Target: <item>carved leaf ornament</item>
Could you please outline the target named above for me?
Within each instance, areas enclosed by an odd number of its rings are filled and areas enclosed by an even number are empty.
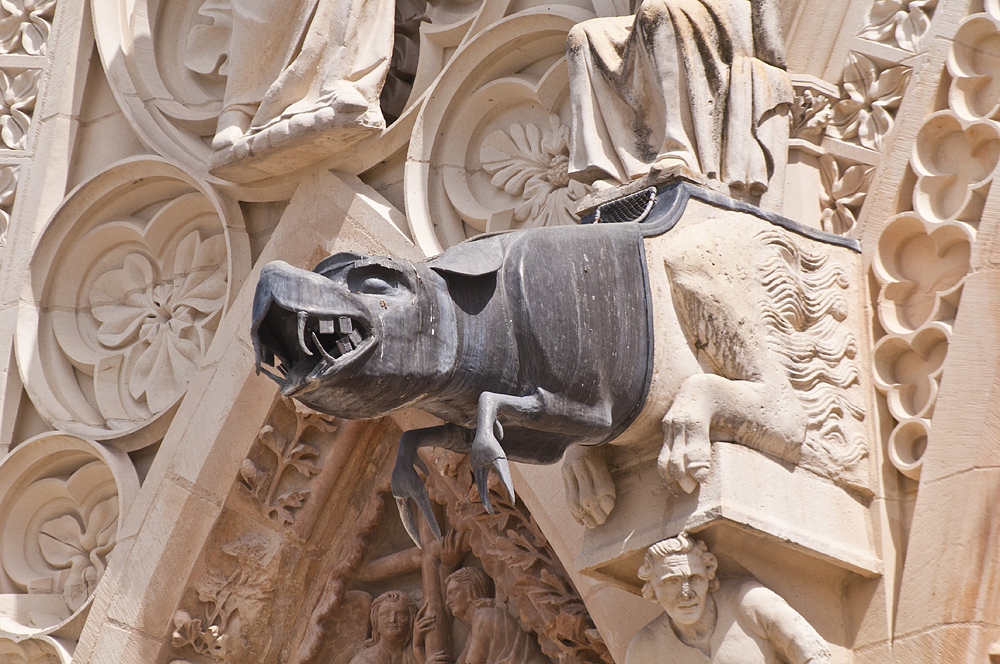
[[[7,71],[0,70],[0,138],[5,148],[20,150],[25,148],[27,136],[36,99],[38,78],[40,70],[29,69],[15,75]]]
[[[0,0],[0,47],[3,53],[15,53],[22,51],[29,55],[45,55],[56,4],[56,0]]]
[[[877,0],[872,6],[868,18],[868,22],[859,35],[863,39],[884,43],[914,53],[920,51],[931,27],[931,19],[938,0]]]
[[[894,112],[898,107],[912,71],[907,67],[899,66],[880,71],[873,61],[862,55],[851,52],[844,70],[842,88],[847,98],[833,105],[834,118],[828,130],[834,137],[844,140],[857,139],[862,146],[870,149],[882,151],[884,139],[893,125]]]
[[[198,231],[192,231],[180,242],[168,280],[161,280],[159,266],[142,254],[134,253],[127,257],[122,268],[107,272],[96,280],[89,296],[93,316],[101,323],[97,333],[99,342],[110,349],[125,348],[125,381],[133,398],[138,399],[144,396],[151,411],[160,412],[170,405],[183,391],[194,373],[211,337],[203,324],[222,307],[227,290],[225,238],[219,234],[202,240]]]

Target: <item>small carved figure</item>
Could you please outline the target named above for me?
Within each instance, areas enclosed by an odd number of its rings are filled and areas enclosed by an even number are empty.
[[[552,664],[542,652],[534,636],[522,630],[516,620],[504,609],[496,606],[491,588],[492,582],[482,569],[475,567],[464,567],[450,574],[446,581],[446,600],[448,608],[455,617],[467,623],[471,627],[467,643],[458,658],[456,664]]]
[[[258,365],[273,364],[281,375],[262,369],[281,385],[282,392],[321,412],[353,419],[371,419],[414,405],[449,423],[403,433],[391,486],[408,533],[420,541],[409,498],[421,508],[436,537],[441,534],[416,467],[418,447],[435,446],[470,455],[480,499],[490,512],[487,476],[493,467],[510,497],[514,497],[507,460],[553,464],[573,445],[586,449],[611,441],[624,444],[663,435],[657,467],[664,480],[690,492],[710,475],[712,441],[737,442],[783,460],[799,462],[836,480],[864,455],[863,441],[851,428],[865,413],[845,389],[856,382],[856,341],[845,326],[847,277],[825,249],[814,254],[799,249],[787,232],[748,214],[717,210],[669,233],[687,202],[664,194],[674,207],[649,216],[650,222],[550,227],[484,236],[455,246],[423,263],[343,252],[321,261],[311,273],[277,261],[263,268],[255,297],[252,330]],[[576,484],[569,493],[571,507],[579,519],[602,524],[613,504],[606,469],[578,450],[568,462]],[[711,199],[723,207],[731,199]]]
[[[418,660],[415,656],[412,646],[417,608],[416,603],[408,594],[398,591],[388,591],[375,599],[372,603],[370,614],[371,630],[371,637],[365,641],[361,649],[352,659],[350,664],[423,664],[422,659]]]
[[[299,134],[352,124],[375,126],[385,125],[379,107],[379,95],[389,67],[393,44],[393,2],[389,0],[231,0],[232,21],[225,67],[227,81],[223,105],[212,147],[217,151],[231,148],[246,135],[258,133],[281,124],[286,139],[295,139]],[[208,30],[191,32],[193,41],[214,33]]]
[[[643,596],[660,604],[665,612],[640,630],[630,641],[624,664],[648,664],[654,662],[732,664],[830,664],[831,653],[827,644],[811,625],[779,596],[753,579],[717,579],[716,574],[718,563],[704,543],[682,534],[650,546],[638,574],[644,582]]]
[[[582,179],[613,177],[622,183],[672,165],[681,165],[732,186],[762,193],[778,161],[787,159],[788,110],[793,99],[792,85],[784,70],[784,50],[773,0],[641,0],[634,16],[598,18],[578,24],[569,33],[567,44],[572,114],[570,175]]]

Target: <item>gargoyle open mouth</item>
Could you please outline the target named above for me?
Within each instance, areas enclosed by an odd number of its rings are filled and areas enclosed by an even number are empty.
[[[255,330],[256,363],[258,372],[263,372],[281,385],[283,394],[295,392],[314,377],[345,366],[374,344],[374,337],[364,321],[351,316],[288,310],[273,302],[266,315]],[[265,363],[276,368],[280,376],[269,371],[261,365]]]

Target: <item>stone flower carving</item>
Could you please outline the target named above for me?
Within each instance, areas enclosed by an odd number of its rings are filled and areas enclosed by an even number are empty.
[[[892,127],[895,114],[907,85],[911,71],[908,67],[899,66],[880,71],[871,60],[862,55],[851,52],[844,71],[842,87],[846,98],[834,105],[834,116],[828,131],[833,137],[845,140],[853,140],[870,149],[881,151],[884,139]]]
[[[117,495],[98,503],[81,523],[77,515],[67,514],[46,522],[39,531],[39,546],[46,562],[54,568],[63,570],[56,579],[56,584],[71,611],[79,610],[93,592],[105,569],[107,556],[114,547],[119,513]]]
[[[574,213],[575,202],[590,192],[589,187],[568,177],[569,131],[554,114],[549,116],[549,126],[545,130],[533,124],[512,124],[508,132],[494,131],[485,140],[480,153],[484,169],[492,175],[492,184],[515,196],[520,196],[523,201],[514,208],[513,220],[523,223],[523,228],[575,223],[579,221]]]
[[[845,234],[853,230],[857,221],[856,216],[864,202],[875,168],[860,163],[843,168],[832,155],[827,154],[820,157],[820,172],[823,189],[820,195],[822,211],[822,229],[832,233]]]
[[[7,54],[21,51],[30,55],[46,55],[47,43],[55,10],[56,0],[1,0],[0,5],[2,9],[0,24],[0,52]]]
[[[932,15],[938,0],[876,0],[869,13],[868,22],[859,35],[861,38],[894,46],[906,51],[915,53],[921,50],[922,42],[929,32]]]
[[[796,86],[792,109],[792,117],[790,137],[811,140],[817,143],[821,138],[832,116],[832,107],[833,101],[826,94],[804,87]]]
[[[204,326],[223,306],[227,287],[225,239],[221,234],[202,240],[200,232],[192,231],[179,244],[170,275],[161,277],[159,266],[143,254],[135,253],[128,256],[121,268],[107,272],[96,280],[89,296],[93,315],[100,324],[97,340],[108,349],[126,349],[124,361],[124,380],[132,397],[138,400],[144,395],[151,412],[162,412],[178,398],[199,366],[201,357],[211,340],[211,331]]]
[[[0,168],[0,249],[6,245],[7,234],[10,221],[10,217],[16,194],[18,168],[15,166],[4,166]]]
[[[38,78],[40,70],[29,69],[13,76],[10,72],[0,70],[0,129],[0,138],[5,148],[20,150],[24,149],[36,99]],[[6,7],[7,1],[3,0],[2,4]]]

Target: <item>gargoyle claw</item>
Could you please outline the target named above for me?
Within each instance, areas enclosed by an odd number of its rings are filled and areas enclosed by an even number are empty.
[[[432,533],[436,539],[441,539],[441,533],[430,499],[420,478],[412,466],[405,465],[401,466],[397,463],[391,478],[391,489],[396,501],[400,517],[407,532],[418,548],[422,547],[416,518],[409,500],[412,499],[417,505],[431,529]]]

